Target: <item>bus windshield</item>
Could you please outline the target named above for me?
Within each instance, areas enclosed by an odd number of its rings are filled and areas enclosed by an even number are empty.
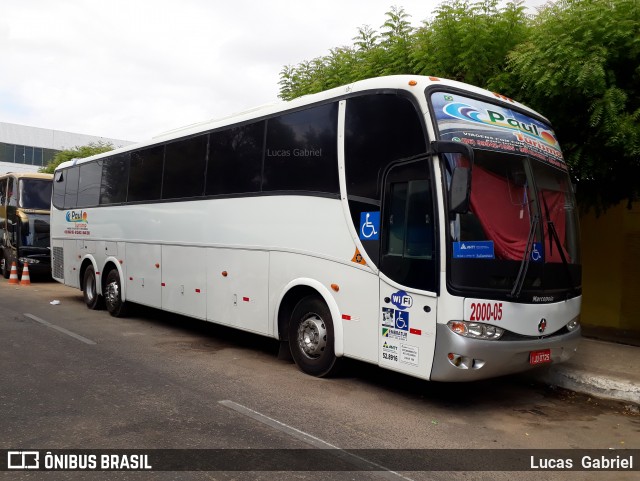
[[[24,209],[43,210],[49,210],[51,201],[52,183],[50,180],[40,179],[32,179],[24,178],[19,180],[19,207]]]
[[[576,290],[580,284],[579,234],[576,207],[567,170],[553,132],[549,126],[537,120],[502,107],[453,94],[438,92],[431,97],[441,139],[464,142],[474,147],[475,155],[472,176],[469,213],[449,215],[450,283],[454,288],[494,293],[498,297],[518,294],[521,288],[538,297],[560,291]],[[456,166],[470,167],[460,155],[447,155],[445,170],[450,174]]]

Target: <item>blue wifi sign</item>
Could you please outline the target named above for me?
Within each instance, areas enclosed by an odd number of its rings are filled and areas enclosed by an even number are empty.
[[[401,290],[391,295],[391,301],[394,306],[401,310],[404,310],[411,307],[413,304],[413,298],[405,291]]]

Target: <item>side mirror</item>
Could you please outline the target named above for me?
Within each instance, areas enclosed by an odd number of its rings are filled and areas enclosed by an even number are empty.
[[[455,167],[452,177],[449,199],[449,209],[451,213],[464,214],[469,212],[471,180],[471,171],[474,161],[474,153],[472,148],[468,145],[460,142],[446,141],[433,141],[431,145],[432,152],[436,154],[447,153],[460,153],[468,159],[468,166],[461,166]]]
[[[469,213],[470,194],[471,172],[469,168],[463,167],[456,167],[453,173],[451,183],[449,199],[449,210],[451,213],[462,214]]]

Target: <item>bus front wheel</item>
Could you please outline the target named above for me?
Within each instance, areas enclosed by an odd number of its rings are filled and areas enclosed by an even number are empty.
[[[325,302],[317,296],[307,296],[298,302],[292,313],[289,329],[289,343],[293,359],[300,370],[307,374],[319,377],[326,377],[336,373],[339,366],[339,359],[335,356],[334,345],[334,332],[331,314]]]
[[[10,276],[10,264],[9,260],[7,256],[3,250],[2,257],[0,260],[2,264],[1,267],[2,274],[5,279],[8,279]]]
[[[88,308],[94,310],[102,308],[102,297],[97,292],[97,287],[95,271],[94,267],[91,265],[86,268],[83,278],[83,293],[84,301]]]
[[[108,274],[106,280],[106,284],[104,292],[104,298],[107,310],[114,317],[123,317],[126,315],[127,307],[121,296],[121,281],[117,269],[112,269]]]

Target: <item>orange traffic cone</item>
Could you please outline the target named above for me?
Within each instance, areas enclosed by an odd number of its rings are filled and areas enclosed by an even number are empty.
[[[10,285],[18,285],[19,283],[17,272],[16,262],[14,261],[11,266],[11,268],[9,282]]]
[[[22,275],[20,283],[20,285],[23,285],[27,286],[31,284],[30,281],[30,277],[29,273],[28,264],[26,263],[25,262]]]

